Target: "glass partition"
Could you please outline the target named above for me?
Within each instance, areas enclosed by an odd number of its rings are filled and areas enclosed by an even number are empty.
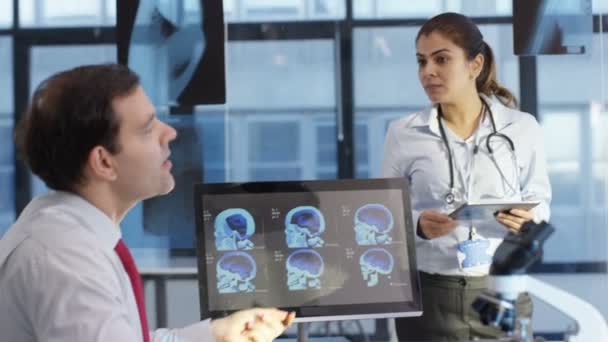
[[[590,53],[582,55],[537,56],[538,70],[538,88],[539,118],[544,130],[549,172],[554,194],[552,205],[552,219],[558,229],[554,237],[549,240],[544,260],[556,262],[606,262],[607,241],[606,224],[607,211],[606,206],[606,179],[608,175],[605,162],[608,157],[605,146],[606,138],[606,96],[605,71],[608,66],[606,54],[606,36],[598,33],[594,35]],[[556,79],[569,80],[566,82],[556,82]]]
[[[13,64],[11,50],[12,52],[12,37],[0,36],[0,94],[3,94],[0,103],[0,237],[15,219],[15,207],[14,203],[15,193],[15,188],[14,145],[12,141],[12,132],[14,124],[13,113],[14,113],[13,94]]]

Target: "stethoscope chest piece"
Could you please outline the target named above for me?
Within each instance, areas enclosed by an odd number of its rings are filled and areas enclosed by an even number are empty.
[[[452,190],[445,195],[445,202],[449,205],[453,204],[455,201],[455,196]]]

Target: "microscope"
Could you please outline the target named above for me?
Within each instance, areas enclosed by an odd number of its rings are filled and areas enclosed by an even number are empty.
[[[473,305],[474,309],[480,314],[481,321],[487,325],[492,325],[506,331],[509,341],[527,342],[532,340],[529,318],[518,317],[515,307],[515,302],[519,294],[526,291],[532,295],[560,311],[575,321],[574,331],[569,331],[566,335],[565,341],[573,342],[592,341],[608,341],[608,326],[605,319],[597,309],[589,303],[565,291],[527,275],[528,270],[542,259],[542,247],[547,238],[554,232],[554,228],[549,224],[543,222],[539,224],[528,222],[522,226],[521,231],[517,234],[509,233],[496,251],[493,260],[490,270],[490,277],[487,291],[478,296]]]

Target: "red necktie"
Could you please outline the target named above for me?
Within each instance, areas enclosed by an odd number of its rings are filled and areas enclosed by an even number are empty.
[[[139,314],[141,324],[143,339],[144,342],[149,342],[150,338],[149,333],[145,307],[145,302],[141,278],[133,258],[128,248],[121,238],[116,245],[115,250],[119,257],[130,279],[134,294]]]

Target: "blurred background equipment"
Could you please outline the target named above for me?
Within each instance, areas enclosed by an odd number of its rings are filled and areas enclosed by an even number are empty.
[[[593,33],[593,24],[591,0],[513,0],[513,20],[514,54],[523,56],[536,55],[571,54],[585,54],[591,46]]]

